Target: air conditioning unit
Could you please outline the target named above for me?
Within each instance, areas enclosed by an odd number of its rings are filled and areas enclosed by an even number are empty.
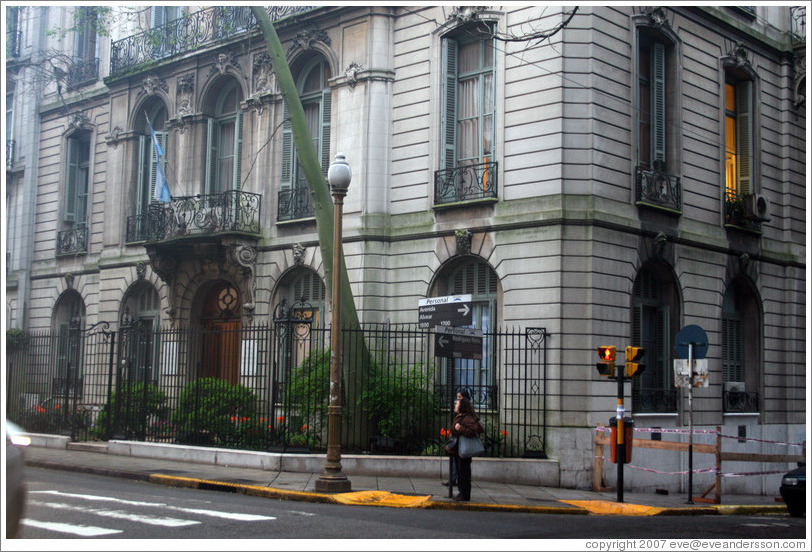
[[[757,221],[768,221],[769,201],[761,194],[751,194],[744,197],[744,217]]]
[[[724,382],[724,389],[725,393],[741,393],[745,392],[745,382]]]

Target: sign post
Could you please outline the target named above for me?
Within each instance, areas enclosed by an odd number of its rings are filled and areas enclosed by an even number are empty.
[[[676,352],[681,359],[687,358],[689,377],[688,381],[689,427],[689,455],[688,478],[688,504],[693,504],[692,492],[693,480],[693,420],[692,399],[694,383],[694,359],[704,359],[708,348],[708,341],[707,336],[703,329],[696,325],[690,325],[681,329],[676,338]],[[678,364],[675,360],[675,369]],[[703,382],[707,382],[706,376]]]

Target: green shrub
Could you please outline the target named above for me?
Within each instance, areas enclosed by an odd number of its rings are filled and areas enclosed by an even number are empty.
[[[298,430],[302,427],[306,426],[311,434],[320,431],[322,424],[327,418],[327,410],[329,405],[330,351],[317,351],[307,356],[302,363],[293,369],[288,384],[288,394],[284,397],[287,413],[298,412],[297,422],[301,420],[301,426],[297,423],[294,430]]]
[[[97,420],[94,433],[99,439],[106,440],[112,438],[116,430],[124,434],[126,438],[135,438],[144,440],[147,429],[147,424],[155,425],[166,421],[168,410],[166,404],[167,398],[165,394],[155,386],[141,382],[134,382],[124,386],[120,391],[113,393],[108,403],[104,405]],[[116,426],[116,416],[118,417]]]
[[[256,396],[251,390],[241,384],[232,384],[225,380],[214,378],[201,378],[186,385],[179,397],[178,407],[172,418],[172,422],[177,432],[176,438],[179,442],[204,445],[216,445],[235,448],[250,444],[252,448],[257,448],[259,442],[266,440],[267,429],[266,424],[259,420],[255,420],[256,408]]]

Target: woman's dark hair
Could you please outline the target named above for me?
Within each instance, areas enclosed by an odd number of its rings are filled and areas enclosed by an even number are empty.
[[[469,414],[476,415],[474,408],[471,401],[463,396],[463,397],[460,401],[458,412],[460,414]]]
[[[470,396],[469,390],[465,388],[461,388],[456,392],[464,398],[470,401],[471,397]]]

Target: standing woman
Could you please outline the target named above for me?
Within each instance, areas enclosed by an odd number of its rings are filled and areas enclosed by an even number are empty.
[[[460,396],[455,403],[455,415],[452,433],[455,436],[463,435],[469,437],[477,437],[484,430],[474,409],[470,399]],[[459,446],[456,453],[457,474],[459,493],[454,499],[458,501],[470,501],[471,491],[471,457],[464,458],[459,456]]]

